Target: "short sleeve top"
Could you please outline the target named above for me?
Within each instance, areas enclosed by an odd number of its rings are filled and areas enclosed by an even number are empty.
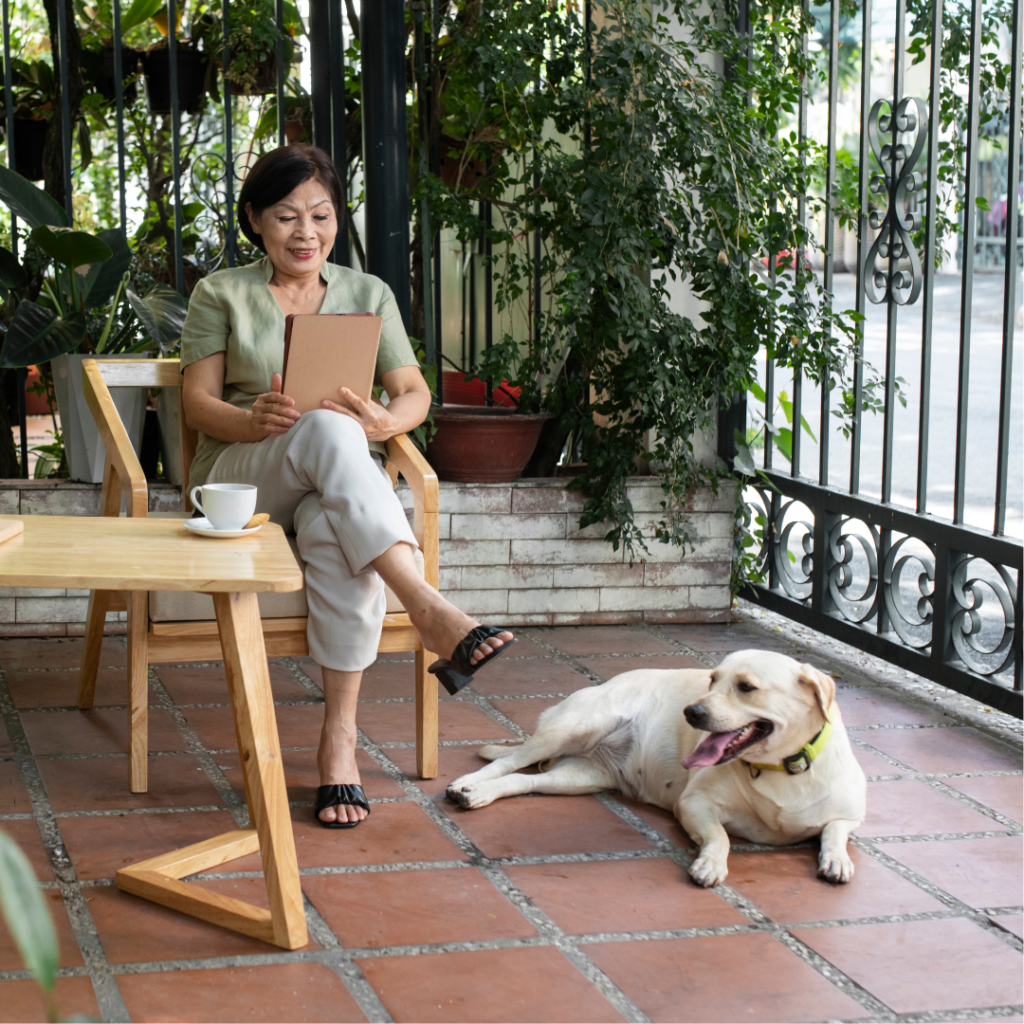
[[[218,352],[226,353],[223,400],[240,408],[250,408],[257,395],[270,391],[272,374],[283,371],[285,316],[268,286],[274,267],[268,256],[252,264],[216,272],[199,281],[191,297],[181,339],[181,368]],[[371,312],[384,318],[376,364],[377,381],[390,370],[418,363],[403,326],[400,311],[391,289],[379,278],[326,262],[319,273],[328,286],[320,312],[324,314]],[[197,451],[190,470],[189,487],[204,483],[218,456],[230,443],[200,433]],[[384,454],[384,444],[372,441],[370,448]]]

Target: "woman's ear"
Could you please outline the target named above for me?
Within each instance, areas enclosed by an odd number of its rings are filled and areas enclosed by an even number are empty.
[[[251,202],[245,205],[245,212],[253,232],[258,235],[262,234],[260,227],[260,215],[253,210]]]

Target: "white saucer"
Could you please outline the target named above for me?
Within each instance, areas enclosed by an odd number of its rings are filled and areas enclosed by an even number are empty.
[[[183,521],[185,528],[199,535],[222,539],[240,538],[248,536],[257,532],[262,528],[262,524],[247,529],[233,530],[219,530],[214,528],[207,517],[187,519]]]

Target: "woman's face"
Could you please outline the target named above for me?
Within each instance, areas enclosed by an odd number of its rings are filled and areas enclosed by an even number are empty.
[[[333,248],[338,228],[336,213],[328,191],[318,180],[312,178],[298,186],[280,202],[255,214],[249,203],[246,210],[254,231],[261,235],[266,251],[276,270],[289,275],[302,276],[317,274]]]

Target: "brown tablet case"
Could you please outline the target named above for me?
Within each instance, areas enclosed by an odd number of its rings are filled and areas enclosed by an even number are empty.
[[[295,407],[301,414],[321,407],[322,400],[339,401],[338,389],[345,386],[368,403],[371,399],[379,341],[383,319],[371,313],[348,314],[291,314],[286,317],[283,377],[283,393],[294,399]]]

